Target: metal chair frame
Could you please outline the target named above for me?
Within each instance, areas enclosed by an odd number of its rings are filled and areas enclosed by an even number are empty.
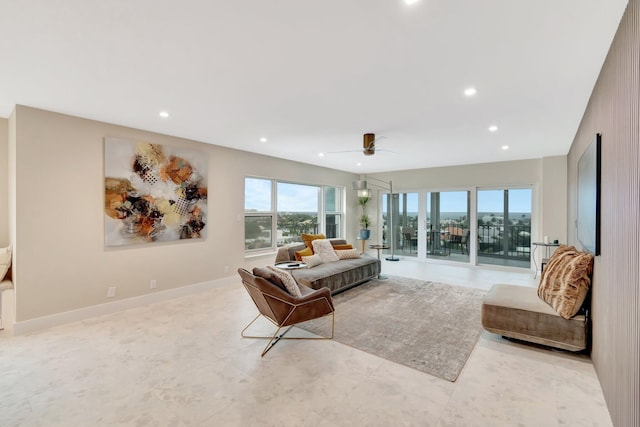
[[[249,288],[250,287],[264,295],[268,295],[268,297],[289,306],[289,310],[284,319],[280,322],[262,313],[261,312],[242,329],[241,334],[242,338],[257,339],[268,339],[267,344],[261,354],[261,358],[282,339],[299,340],[324,340],[333,339],[335,327],[335,311],[326,297],[322,296],[300,303],[293,303],[272,294],[266,294],[255,286],[243,280],[243,284],[253,300],[253,295]],[[296,325],[305,321],[323,318],[331,314],[331,336],[303,337],[284,337]],[[310,304],[314,304],[321,303],[323,300],[332,311],[329,313],[315,318],[311,318],[291,324],[287,323],[296,310],[300,309]],[[271,335],[250,335],[245,332],[255,323],[255,321],[262,316],[267,319],[277,327],[276,331]],[[279,333],[283,328],[287,328],[280,334]]]

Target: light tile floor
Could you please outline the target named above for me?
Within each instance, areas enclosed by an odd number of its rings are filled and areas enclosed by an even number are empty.
[[[239,282],[225,287],[19,337],[0,336],[0,426],[400,426],[612,426],[593,366],[587,357],[509,342],[485,331],[455,384],[331,341],[282,341],[262,359],[259,355],[264,343],[239,337],[240,329],[256,314],[251,301]],[[384,262],[383,273],[488,289],[495,282],[534,285],[531,273],[437,265],[408,259],[396,263]]]

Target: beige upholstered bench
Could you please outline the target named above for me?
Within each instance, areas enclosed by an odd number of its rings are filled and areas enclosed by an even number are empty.
[[[493,286],[484,299],[482,307],[482,324],[487,331],[501,335],[505,337],[513,338],[572,351],[579,351],[587,348],[588,336],[588,310],[583,306],[577,314],[569,319],[564,319],[549,305],[538,297],[537,288],[514,285],[499,284]]]
[[[593,263],[593,255],[579,250],[572,246],[560,245],[549,259],[547,266],[542,272],[538,288],[512,285],[494,285],[484,299],[482,310],[482,324],[486,330],[504,336],[573,351],[587,350],[589,338],[589,326],[590,288]]]

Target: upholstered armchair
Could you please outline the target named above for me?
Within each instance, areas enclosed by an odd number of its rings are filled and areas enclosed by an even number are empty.
[[[299,286],[302,296],[292,296],[275,276],[270,274],[267,269],[254,268],[254,274],[244,269],[240,268],[238,272],[247,291],[258,309],[259,313],[241,332],[241,336],[245,338],[257,338],[270,340],[260,356],[264,356],[280,339],[332,339],[334,331],[334,308],[330,290],[326,288],[315,290],[302,285]],[[295,324],[322,317],[331,314],[331,335],[327,337],[294,338],[284,337]],[[278,327],[272,336],[254,336],[246,334],[247,329],[262,315]],[[280,335],[278,332],[287,327]]]

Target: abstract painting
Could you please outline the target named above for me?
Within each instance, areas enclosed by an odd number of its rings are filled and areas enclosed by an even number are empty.
[[[105,139],[105,246],[118,246],[155,242],[205,238],[207,230],[207,186],[208,156],[202,151],[137,141],[109,137]]]

